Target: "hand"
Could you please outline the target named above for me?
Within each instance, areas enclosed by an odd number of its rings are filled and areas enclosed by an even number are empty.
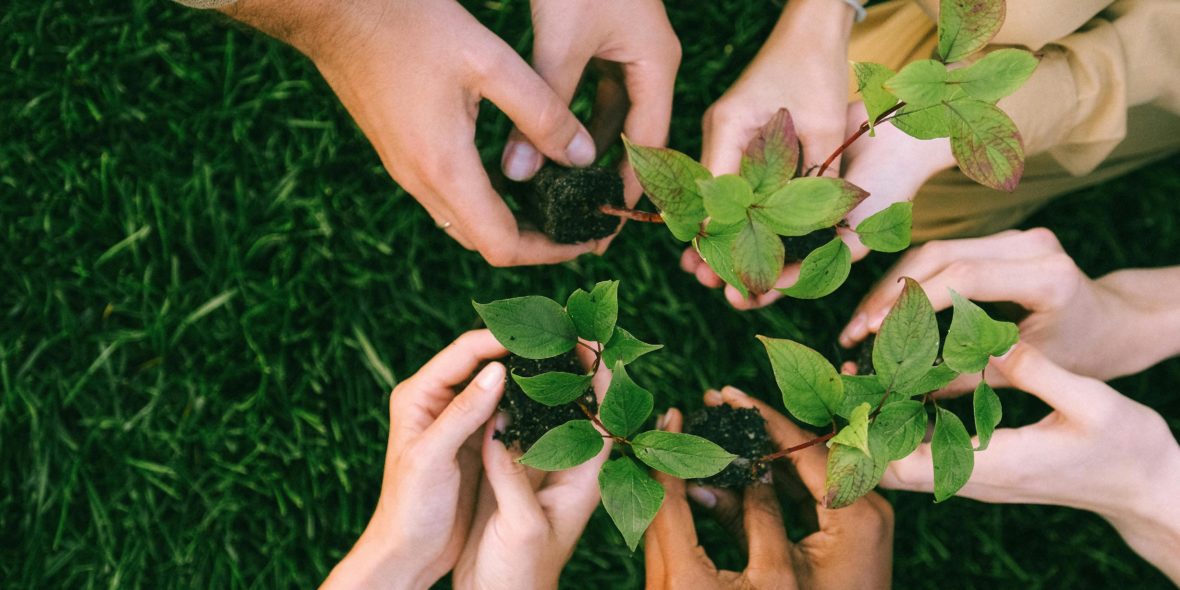
[[[390,433],[381,493],[375,513],[357,543],[331,573],[322,588],[349,588],[387,586],[398,588],[427,588],[448,572],[458,560],[475,512],[476,495],[479,484],[481,429],[492,416],[503,391],[505,367],[497,362],[488,363],[457,396],[455,392],[483,362],[508,354],[488,330],[465,333],[425,365],[418,373],[398,385],[390,396]]]
[[[502,415],[485,428],[483,447],[484,480],[480,487],[475,517],[462,554],[454,572],[455,587],[465,589],[496,589],[517,590],[557,588],[560,571],[569,559],[582,532],[599,502],[598,472],[610,453],[611,441],[606,439],[603,450],[593,459],[569,470],[554,472],[545,472],[526,467],[514,461],[521,453],[508,450],[501,441],[493,439],[493,433],[504,428]],[[594,377],[595,388],[601,400],[610,382],[610,372],[601,367]]]
[[[667,18],[662,1],[656,0],[532,0],[532,17],[534,28],[533,67],[565,104],[571,101],[588,65],[592,63],[600,74],[590,130],[600,148],[605,148],[618,139],[620,130],[638,145],[661,146],[666,144],[670,122],[675,77],[680,61],[680,44]],[[543,157],[519,128],[514,128],[505,147],[502,165],[506,176],[515,180],[530,179],[543,165]],[[626,203],[632,207],[639,199],[643,191],[629,166],[623,165]],[[600,249],[605,248],[610,239],[600,243]]]
[[[745,488],[739,510],[736,498],[723,502],[725,491],[708,489],[694,493],[694,498],[715,497],[714,505],[723,523],[729,522],[748,550],[748,564],[744,572],[718,571],[698,543],[686,495],[685,482],[661,473],[654,474],[667,490],[663,506],[646,534],[647,588],[742,589],[756,588],[811,589],[886,588],[890,587],[892,551],[892,511],[888,503],[874,492],[837,511],[822,507],[826,469],[826,451],[820,444],[788,455],[791,465],[805,488],[803,495],[807,511],[814,509],[818,530],[795,544],[788,540],[774,486],[759,482]],[[706,393],[705,404],[756,408],[766,420],[769,434],[779,448],[787,448],[815,438],[763,403],[731,387]],[[670,409],[665,418],[665,430],[678,432],[683,421],[678,411]],[[788,471],[775,471],[775,483],[786,483]]]
[[[1093,511],[1110,521],[1134,550],[1162,569],[1174,582],[1180,582],[1180,509],[1174,501],[1175,490],[1180,488],[1180,448],[1163,418],[1153,410],[1122,395],[1100,381],[1077,376],[1056,365],[1029,344],[1020,342],[1007,356],[991,360],[988,375],[1001,374],[1008,383],[1037,397],[1053,408],[1049,416],[1030,426],[995,431],[987,449],[975,455],[973,475],[958,495],[987,502],[1061,505]],[[930,445],[925,442],[915,453],[890,465],[882,482],[884,487],[927,492],[933,490]]]
[[[296,46],[313,61],[378,152],[389,174],[423,205],[441,228],[465,247],[479,251],[493,266],[554,263],[570,259],[590,250],[594,244],[557,245],[539,233],[521,229],[510,210],[491,185],[474,144],[476,118],[482,97],[498,105],[542,154],[563,165],[586,166],[596,159],[595,143],[558,95],[508,46],[453,0],[365,0],[343,3],[330,0],[243,0],[225,9],[229,15]]]
[[[841,344],[849,348],[879,329],[885,316],[901,292],[900,277],[906,276],[919,281],[937,311],[951,306],[948,287],[975,301],[1014,302],[1029,312],[1019,323],[1022,341],[1035,347],[1069,371],[1103,380],[1134,374],[1180,351],[1175,328],[1180,309],[1176,288],[1180,288],[1180,269],[1118,271],[1094,281],[1086,276],[1069,257],[1051,231],[1041,228],[1024,231],[1009,231],[983,238],[931,242],[905,254],[858,306],[840,337]],[[976,375],[962,377],[950,386],[951,393],[971,391],[980,378]],[[1005,385],[1003,379],[990,378],[994,385]]]
[[[863,136],[844,152],[846,163],[844,177],[847,181],[868,191],[871,195],[849,213],[846,219],[852,228],[868,217],[898,202],[912,201],[920,189],[933,175],[954,165],[948,139],[920,140],[910,137],[888,123],[876,126],[875,137]],[[694,249],[688,248],[682,257],[681,266],[687,272],[693,273],[703,285],[714,288],[725,284],[700,258]],[[764,307],[784,296],[776,289],[747,300],[735,287],[726,286],[726,298],[735,309],[746,310]],[[860,241],[854,229],[838,228],[838,234],[851,251],[853,263],[862,259],[870,252]],[[846,135],[851,136],[867,118],[863,103],[857,102],[846,106]],[[794,263],[786,266],[775,285],[775,289],[789,288],[798,280],[800,264]]]

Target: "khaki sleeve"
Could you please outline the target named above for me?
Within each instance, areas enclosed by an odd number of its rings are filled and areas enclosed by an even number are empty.
[[[234,3],[238,0],[174,0],[175,2],[192,8],[203,9],[211,9],[223,7]]]
[[[1180,3],[1173,0],[1119,0],[1076,31],[1045,46],[1039,67],[1023,88],[999,103],[1012,117],[1021,131],[1028,155],[1047,151],[1063,166],[1076,176],[1093,171],[1126,136],[1127,110],[1134,106],[1149,104],[1180,114],[1180,77],[1173,74],[1180,71]]]

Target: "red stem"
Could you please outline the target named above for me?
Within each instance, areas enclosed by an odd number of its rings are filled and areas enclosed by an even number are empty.
[[[599,210],[605,214],[624,218],[639,222],[654,223],[664,223],[662,216],[658,213],[647,212],[623,207],[619,207],[609,204],[605,204],[600,206]]]
[[[818,170],[817,176],[823,176],[826,171],[842,153],[858,139],[870,130],[870,126],[868,120],[860,125],[858,129],[822,163]],[[898,103],[878,116],[873,125],[878,125],[883,122],[891,115],[905,106],[906,102],[900,101]]]
[[[835,436],[836,432],[834,431],[818,437],[795,446],[784,449],[772,454],[761,457],[758,462],[763,463],[772,461],[776,459],[785,457],[790,454],[810,447],[827,441]]]

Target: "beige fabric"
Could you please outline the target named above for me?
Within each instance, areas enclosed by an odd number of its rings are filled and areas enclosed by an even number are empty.
[[[234,3],[238,0],[173,0],[176,2],[192,8],[203,9],[211,9],[226,6]]]
[[[1053,198],[1112,178],[1180,150],[1180,79],[1173,73],[1180,72],[1180,2],[1169,0],[1044,0],[1009,2],[1008,16],[996,40],[1042,50],[1042,62],[1025,86],[999,104],[1018,124],[1029,156],[1021,185],[1014,194],[1002,193],[974,184],[955,169],[938,175],[924,186],[915,201],[915,240],[989,234],[1016,224]],[[913,60],[929,58],[937,45],[936,28],[928,1],[897,0],[870,8],[866,21],[854,27],[849,58],[854,61],[873,61],[898,69]]]

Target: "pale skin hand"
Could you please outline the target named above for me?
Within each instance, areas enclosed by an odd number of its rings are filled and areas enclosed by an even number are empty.
[[[534,69],[567,105],[572,99],[585,71],[592,65],[600,73],[590,130],[598,146],[604,148],[618,139],[620,130],[639,146],[662,146],[667,142],[675,78],[681,55],[680,44],[667,18],[662,1],[657,0],[533,0],[531,4],[535,36],[532,59]],[[518,127],[511,133],[505,148],[502,164],[505,176],[517,180],[531,179],[545,160]],[[639,199],[643,191],[629,166],[622,167],[626,203],[632,207]],[[608,238],[598,245],[601,251],[610,243]]]
[[[1107,519],[1134,550],[1159,568],[1175,582],[1180,582],[1180,508],[1175,501],[1175,491],[1180,488],[1180,448],[1163,418],[1152,409],[1123,396],[1100,381],[1075,375],[1059,367],[1030,345],[1020,342],[1007,356],[992,360],[987,371],[989,380],[998,375],[1014,387],[1029,392],[1049,405],[1053,411],[1038,423],[1026,427],[996,430],[986,450],[976,454],[973,475],[957,495],[987,502],[1053,504],[1093,511]],[[930,445],[925,442],[914,454],[891,464],[881,484],[888,488],[927,492],[933,491]]]
[[[738,509],[736,497],[729,515],[720,515],[742,541],[748,555],[747,567],[743,572],[719,571],[700,547],[687,500],[685,482],[658,472],[654,476],[666,487],[664,504],[646,535],[647,589],[742,589],[759,588],[800,589],[890,588],[892,557],[893,517],[889,503],[873,492],[840,510],[827,510],[815,500],[822,497],[826,470],[826,449],[820,444],[789,455],[790,463],[804,486],[803,498],[814,508],[819,530],[795,544],[788,540],[774,486],[758,482],[746,488]],[[787,448],[814,438],[765,404],[729,386],[722,391],[706,393],[706,404],[756,408],[766,418],[768,431],[778,448]],[[671,409],[664,418],[664,430],[679,432],[683,422],[679,412]]]
[[[901,276],[918,280],[937,311],[951,306],[949,288],[974,301],[1015,303],[1029,312],[1019,323],[1022,341],[1036,347],[1056,363],[1073,372],[1105,381],[1139,372],[1180,352],[1180,338],[1176,334],[1180,321],[1180,268],[1118,271],[1095,280],[1086,276],[1068,255],[1050,230],[1040,228],[1024,231],[1008,231],[982,238],[931,242],[906,253],[859,305],[839,337],[842,345],[852,347],[876,331],[902,290]],[[950,385],[949,392],[971,392],[980,376],[968,374]],[[989,375],[989,383],[1004,385],[1003,376]]]
[[[851,250],[853,262],[863,259],[870,252],[859,240],[854,229],[861,221],[895,203],[913,200],[924,183],[939,172],[954,165],[948,139],[919,140],[906,135],[887,123],[877,126],[875,137],[863,136],[843,153],[845,167],[843,178],[869,192],[870,196],[848,214],[846,219],[851,228],[838,228],[838,234]],[[715,289],[725,284],[701,259],[692,247],[685,250],[681,260],[681,268],[694,275],[704,285]],[[725,289],[726,298],[735,309],[746,310],[764,307],[784,296],[775,290],[747,299],[735,288],[727,285]],[[857,102],[847,106],[845,135],[851,135],[867,117],[863,104]],[[775,289],[788,288],[798,280],[800,265],[796,263],[786,266],[775,285]],[[829,172],[839,169],[834,165]],[[843,136],[835,144],[843,142]]]
[[[498,426],[492,420],[485,429],[483,447],[484,478],[480,487],[474,521],[453,576],[455,587],[460,589],[503,590],[556,589],[562,567],[569,559],[580,536],[599,501],[598,472],[610,453],[611,442],[606,440],[602,451],[593,459],[569,470],[548,473],[523,466],[515,461],[522,453],[507,448],[492,436]],[[610,382],[610,372],[601,367],[594,377],[595,389],[601,400]],[[579,346],[579,354],[587,351]],[[592,360],[583,356],[584,363]]]
[[[311,58],[375,148],[390,175],[413,195],[447,233],[467,248],[477,250],[494,266],[554,263],[569,260],[594,248],[595,244],[557,245],[538,232],[523,229],[491,184],[474,144],[475,124],[481,98],[495,103],[545,156],[564,165],[587,166],[596,159],[594,140],[568,109],[567,104],[514,50],[480,23],[454,0],[361,0],[346,3],[329,0],[242,0],[222,10],[231,16],[291,44]]]
[[[330,589],[375,588],[415,589],[429,587],[455,566],[466,539],[474,516],[480,475],[482,430],[495,411],[504,387],[505,367],[498,362],[490,362],[472,378],[480,364],[508,353],[486,329],[464,334],[425,365],[417,374],[399,384],[390,396],[390,431],[381,493],[376,510],[365,531],[347,556],[335,567],[321,588]]]

